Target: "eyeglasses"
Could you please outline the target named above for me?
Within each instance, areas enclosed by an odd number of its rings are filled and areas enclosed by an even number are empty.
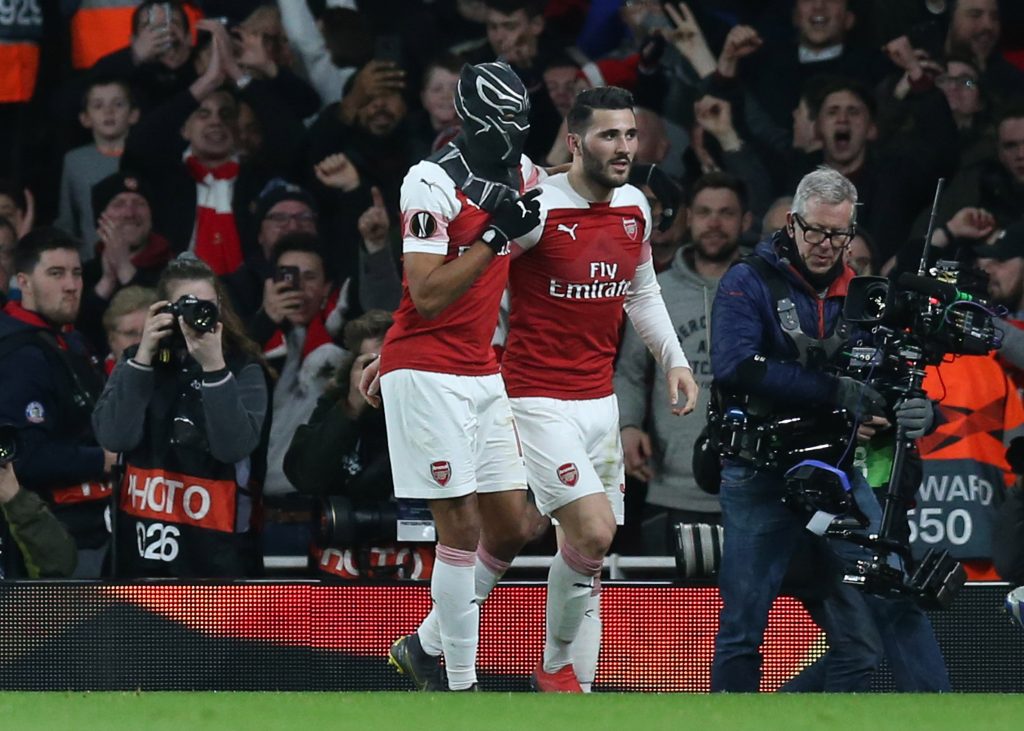
[[[794,213],[793,217],[801,228],[804,242],[812,246],[817,246],[828,240],[832,248],[836,250],[844,249],[851,242],[855,235],[855,227],[840,231],[834,231],[810,226],[799,214]]]
[[[978,85],[978,81],[972,77],[964,75],[952,76],[943,74],[936,77],[936,83],[940,85],[958,85],[968,89],[973,89]]]
[[[314,213],[306,212],[291,214],[280,212],[266,214],[265,220],[279,226],[284,225],[291,221],[299,225],[314,225],[317,219]]]

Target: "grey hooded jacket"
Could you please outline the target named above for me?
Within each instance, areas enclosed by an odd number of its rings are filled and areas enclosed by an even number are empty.
[[[687,416],[673,416],[669,407],[664,374],[631,325],[627,323],[614,378],[614,387],[620,410],[620,427],[634,426],[650,432],[654,454],[651,460],[655,476],[648,483],[647,503],[675,509],[712,513],[721,511],[717,497],[701,490],[695,482],[691,466],[693,445],[705,422],[712,375],[709,349],[710,341],[711,307],[719,280],[703,278],[694,270],[692,245],[677,251],[670,267],[658,277],[666,307],[701,390],[697,408]]]

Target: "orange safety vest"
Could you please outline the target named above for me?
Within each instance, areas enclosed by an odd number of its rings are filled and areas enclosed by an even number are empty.
[[[37,80],[40,57],[39,45],[31,41],[11,42],[0,40],[0,103],[21,103],[29,101],[33,96]]]
[[[130,45],[132,32],[131,21],[135,8],[141,4],[141,0],[82,0],[79,10],[71,18],[71,46],[72,64],[75,69],[89,69],[101,58]],[[189,3],[182,7],[189,20],[193,38],[195,41],[195,23],[203,17],[203,13]]]
[[[89,69],[101,58],[128,46],[131,41],[131,20],[135,7],[140,4],[140,0],[82,0],[70,23],[72,64],[75,69]]]
[[[963,356],[929,369],[923,386],[930,397],[940,401],[940,408],[945,420],[933,433],[919,440],[920,454],[925,463],[925,482],[931,472],[942,475],[942,463],[964,465],[974,463],[971,473],[980,478],[990,478],[1001,483],[996,492],[1010,488],[1017,480],[1005,458],[1006,447],[1010,439],[1024,432],[1024,406],[1014,385],[994,354],[983,356]],[[948,496],[946,506],[930,508],[929,531],[936,536],[943,531],[943,518],[950,518],[946,513],[958,507],[963,514],[965,505],[961,502],[952,502]],[[970,580],[997,580],[988,558],[964,561]],[[956,492],[956,483],[951,479],[945,492],[949,494]],[[983,526],[973,525],[975,532]],[[984,519],[984,513],[974,517]]]

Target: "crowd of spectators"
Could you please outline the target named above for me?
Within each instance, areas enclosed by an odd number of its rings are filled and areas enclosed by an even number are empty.
[[[990,274],[990,294],[1008,309],[1010,326],[1024,306],[1024,12],[1019,4],[994,0],[547,0],[202,0],[14,3],[27,11],[0,14],[0,303],[40,302],[36,270],[65,245],[35,244],[35,256],[18,255],[18,242],[36,230],[73,239],[82,278],[63,285],[75,311],[62,320],[43,315],[43,327],[76,330],[75,345],[109,376],[140,341],[166,267],[185,252],[205,262],[262,358],[252,357],[267,373],[266,434],[255,461],[267,464],[249,515],[235,514],[234,531],[253,530],[267,555],[307,552],[321,496],[345,493],[356,504],[386,499],[390,487],[382,420],[354,395],[359,372],[386,330],[401,295],[399,192],[406,170],[459,133],[453,98],[461,64],[503,59],[519,74],[530,92],[532,121],[525,153],[542,166],[568,162],[564,116],[577,90],[603,84],[628,87],[636,98],[640,143],[636,163],[655,163],[676,181],[668,191],[644,187],[658,221],[666,201],[676,198],[676,219],[652,234],[652,248],[670,313],[704,392],[710,384],[708,328],[717,279],[745,249],[780,227],[797,180],[820,164],[837,169],[856,184],[860,202],[849,262],[861,274],[917,269],[937,178],[947,178],[931,238],[932,257],[953,258]],[[616,378],[630,486],[623,549],[667,554],[674,522],[717,522],[717,499],[696,489],[690,465],[698,424],[666,419],[650,395],[651,365],[629,331]],[[69,514],[57,485],[122,473],[89,429],[51,430],[50,403],[41,397],[0,404],[0,418],[39,431],[14,466],[22,485],[47,497],[58,515]],[[1004,445],[1024,427],[1017,390],[999,394],[1000,418],[989,417],[976,389],[962,383],[941,433],[948,438],[985,433]],[[389,547],[383,537],[371,550],[318,552],[313,562],[346,579],[366,573],[424,577],[430,557]],[[986,449],[980,460],[999,491],[1015,482],[1001,449]],[[0,350],[4,391],[30,376],[23,359]],[[62,453],[46,445],[58,437],[88,471],[54,473]],[[129,443],[138,422],[124,415],[116,443]],[[982,540],[961,557],[986,561],[991,547]],[[103,570],[80,554],[78,576]],[[944,380],[981,377],[970,367]],[[995,358],[1017,386],[1021,373]],[[70,521],[71,536],[96,527]],[[978,576],[995,577],[990,565],[978,565]],[[62,368],[47,356],[37,367]]]

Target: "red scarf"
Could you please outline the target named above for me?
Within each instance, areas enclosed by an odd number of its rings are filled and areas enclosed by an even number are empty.
[[[339,296],[339,290],[334,290],[328,298],[324,308],[318,313],[306,327],[306,335],[301,355],[300,362],[305,360],[308,355],[322,345],[334,342],[325,324],[327,315],[333,310]],[[264,343],[264,355],[268,358],[275,358],[287,355],[287,345],[283,332],[279,329]]]
[[[10,301],[4,306],[3,311],[11,317],[34,327],[48,331],[54,334],[56,340],[61,349],[68,350],[68,344],[61,334],[64,333],[69,333],[73,331],[72,325],[65,325],[57,329],[36,313],[23,308],[19,301]]]
[[[207,167],[187,150],[184,161],[190,175],[196,182],[197,204],[194,237],[194,252],[196,256],[206,262],[217,275],[230,274],[242,265],[241,244],[232,207],[234,183],[238,176],[240,167],[237,161],[231,160],[212,168]]]

